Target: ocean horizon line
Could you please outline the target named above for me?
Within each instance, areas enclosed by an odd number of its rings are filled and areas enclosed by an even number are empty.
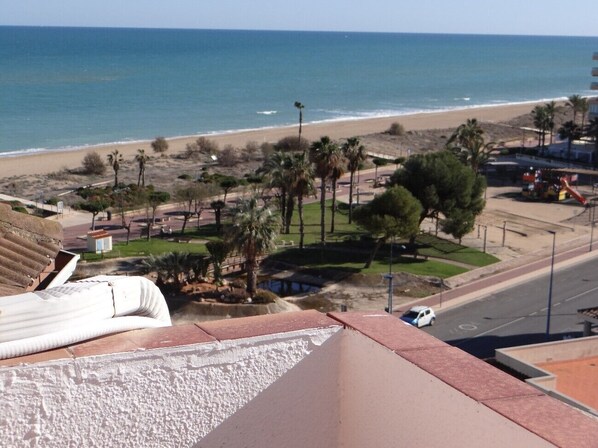
[[[31,148],[17,149],[0,152],[0,158],[17,157],[55,152],[65,152],[89,150],[111,146],[121,146],[135,144],[147,144],[157,137],[163,137],[167,140],[178,140],[205,137],[215,137],[252,132],[266,131],[274,129],[289,129],[297,127],[299,123],[288,123],[279,125],[223,130],[217,130],[181,135],[157,135],[153,138],[134,138],[109,142],[104,142],[49,148]],[[396,118],[418,115],[437,114],[449,112],[491,108],[539,104],[552,101],[561,102],[566,101],[568,97],[559,97],[555,98],[545,98],[541,99],[510,102],[498,102],[486,104],[475,104],[463,106],[448,107],[433,109],[423,109],[404,111],[389,111],[385,113],[375,113],[364,115],[342,116],[328,119],[303,122],[304,127],[312,125],[385,119]],[[598,98],[598,96],[589,96],[586,98]]]
[[[422,32],[386,31],[364,30],[312,30],[290,29],[263,29],[257,28],[253,29],[235,28],[199,28],[155,27],[117,26],[96,26],[74,25],[49,25],[11,24],[0,24],[0,28],[70,29],[111,30],[120,30],[183,31],[243,32],[252,32],[261,33],[265,32],[282,33],[318,33],[341,34],[361,34],[384,35],[398,35],[415,36],[419,35],[442,36],[461,36],[514,37],[547,38],[555,37],[558,38],[587,38],[598,37],[594,35],[542,34],[515,34],[507,33],[503,34],[489,33],[453,33],[428,31]]]

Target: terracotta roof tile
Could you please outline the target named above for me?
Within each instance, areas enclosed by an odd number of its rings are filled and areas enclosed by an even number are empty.
[[[219,340],[223,340],[238,339],[264,335],[288,332],[314,328],[324,328],[336,326],[340,326],[338,322],[317,311],[310,310],[249,317],[238,319],[231,319],[197,323],[196,325],[207,333]]]
[[[149,349],[189,345],[214,341],[214,338],[210,336],[193,324],[186,325],[148,329],[144,329],[125,332],[101,337],[74,345],[68,348],[75,357],[80,357],[102,355],[135,351]]]
[[[71,352],[67,349],[63,348],[58,348],[60,349],[51,350],[44,352],[18,357],[8,359],[0,360],[0,367],[6,367],[15,366],[23,364],[32,364],[47,361],[66,358],[72,358],[73,356]]]
[[[399,355],[458,390],[478,401],[518,396],[533,395],[542,395],[542,392],[480,360],[454,347],[446,346],[420,350],[396,351]]]
[[[557,446],[563,448],[598,448],[598,423],[593,419],[589,418],[577,410],[557,400],[545,395],[529,397],[519,397],[485,401],[484,404],[509,419]]]
[[[419,350],[434,347],[446,347],[445,343],[424,332],[419,330],[395,317],[383,312],[372,312],[368,313],[352,312],[342,313],[329,313],[329,316],[339,321],[347,327],[356,330],[394,351]]]

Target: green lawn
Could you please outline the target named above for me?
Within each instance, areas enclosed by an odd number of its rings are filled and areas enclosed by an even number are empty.
[[[326,237],[327,243],[323,251],[319,245],[320,237],[320,213],[319,202],[304,206],[305,232],[305,250],[301,251],[297,248],[299,242],[298,221],[298,212],[295,208],[289,234],[279,234],[278,241],[293,241],[294,247],[286,249],[282,248],[270,256],[271,259],[282,261],[306,268],[333,269],[349,273],[356,272],[372,274],[388,272],[389,267],[390,245],[381,247],[371,267],[366,270],[364,266],[375,243],[365,232],[354,224],[348,224],[348,209],[346,204],[340,202],[336,215],[334,234],[330,234],[331,210],[329,206],[326,211]],[[455,261],[474,266],[483,266],[499,261],[495,257],[467,247],[429,235],[421,234],[416,241],[419,255]],[[149,242],[144,239],[131,241],[128,245],[121,243],[115,243],[113,252],[103,255],[85,254],[83,258],[90,261],[106,258],[155,255],[170,252],[208,253],[204,244],[170,242],[160,238],[152,238]],[[399,257],[395,244],[395,252],[392,265],[393,272],[401,271],[419,275],[429,275],[445,278],[465,272],[465,268],[435,260],[415,259],[409,255]],[[195,239],[211,240],[219,237],[213,224],[202,226],[198,229],[194,222],[189,222],[185,236]],[[224,218],[224,225],[228,221]]]

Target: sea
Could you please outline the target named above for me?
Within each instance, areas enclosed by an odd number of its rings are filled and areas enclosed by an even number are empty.
[[[590,95],[592,56],[598,49],[598,37],[557,37],[375,33],[203,30],[31,27],[0,27],[0,155],[13,155],[28,152],[87,147],[100,144],[148,140],[160,136],[171,137],[297,125],[298,117],[295,101],[303,103],[304,123],[359,119],[485,106],[560,99],[575,94]]]

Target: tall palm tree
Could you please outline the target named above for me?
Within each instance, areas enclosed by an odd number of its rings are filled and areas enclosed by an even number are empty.
[[[326,188],[326,183],[332,173],[333,167],[340,163],[341,155],[339,147],[327,136],[322,136],[319,141],[314,142],[310,148],[310,159],[315,165],[315,175],[321,179],[320,192],[320,197],[321,219],[320,225],[321,229],[321,243],[324,244],[326,236],[325,231]]]
[[[584,97],[584,98],[581,99],[579,106],[579,111],[581,115],[581,128],[582,130],[585,126],[585,120],[590,107],[588,99]]]
[[[447,146],[452,146],[455,142],[458,146],[465,147],[471,147],[474,143],[476,141],[483,139],[483,134],[484,132],[476,118],[472,119],[468,119],[456,129],[447,142]]]
[[[488,161],[490,154],[496,150],[494,142],[485,143],[485,140],[475,140],[470,148],[462,148],[460,152],[456,154],[465,164],[470,166],[475,173],[478,174],[480,166],[484,164]]]
[[[216,227],[216,231],[219,235],[220,234],[221,228],[221,224],[222,210],[225,208],[226,204],[224,201],[220,200],[215,200],[210,203],[210,207],[214,210]]]
[[[563,139],[567,139],[568,144],[567,149],[567,161],[570,161],[571,156],[571,152],[572,142],[577,139],[579,139],[581,135],[581,131],[578,125],[573,121],[567,121],[558,129],[559,137]]]
[[[576,119],[577,113],[581,111],[581,105],[583,98],[579,95],[575,94],[577,95],[572,95],[568,97],[568,99],[567,106],[572,109],[573,113],[573,123],[576,123]]]
[[[289,174],[291,190],[291,194],[297,197],[297,204],[299,219],[299,231],[300,235],[299,248],[304,249],[304,238],[305,230],[303,210],[303,201],[305,196],[311,194],[315,191],[314,178],[315,178],[313,166],[304,153],[300,153],[293,156],[289,170]]]
[[[586,136],[592,139],[594,143],[593,165],[596,166],[598,165],[598,118],[593,118],[588,124],[584,132]]]
[[[138,164],[139,169],[138,180],[138,186],[142,186],[145,187],[145,174],[146,164],[150,157],[146,154],[144,149],[138,149],[135,156],[135,160]]]
[[[279,208],[283,224],[284,223],[289,222],[287,207],[289,187],[289,180],[288,171],[291,161],[289,155],[284,153],[281,151],[277,151],[267,158],[259,171],[264,172],[267,176],[266,184],[269,189],[274,189],[278,190]]]
[[[550,116],[549,109],[545,106],[540,105],[536,105],[532,111],[533,121],[534,125],[538,130],[538,146],[544,149],[545,143],[545,138],[547,130],[550,129]]]
[[[330,233],[334,233],[335,229],[335,218],[337,205],[336,202],[336,197],[337,183],[340,178],[345,174],[345,169],[344,162],[340,148],[337,148],[338,156],[333,159],[333,165],[331,165],[331,170],[330,175],[332,194],[332,205],[331,222]]]
[[[550,131],[550,140],[549,144],[552,145],[553,141],[553,136],[555,124],[555,118],[556,114],[559,110],[559,107],[555,101],[550,101],[544,105],[545,110],[548,116],[548,123]]]
[[[303,110],[305,106],[300,102],[299,101],[295,101],[293,106],[299,110],[299,136],[298,143],[300,146],[301,142],[302,127],[303,117]]]
[[[115,177],[114,187],[118,187],[118,173],[120,169],[120,165],[123,161],[123,157],[121,153],[116,149],[107,156],[108,162],[114,171]]]
[[[245,267],[247,278],[247,291],[251,297],[257,291],[257,272],[259,265],[258,258],[274,248],[280,225],[279,215],[274,214],[268,207],[258,205],[257,197],[241,201],[233,213],[233,223],[227,235],[227,241],[245,257]]]
[[[355,173],[361,164],[367,157],[365,146],[360,144],[359,138],[355,137],[350,137],[342,148],[343,155],[347,160],[347,167],[350,173],[349,202],[349,223],[352,224],[353,199],[354,179]]]

